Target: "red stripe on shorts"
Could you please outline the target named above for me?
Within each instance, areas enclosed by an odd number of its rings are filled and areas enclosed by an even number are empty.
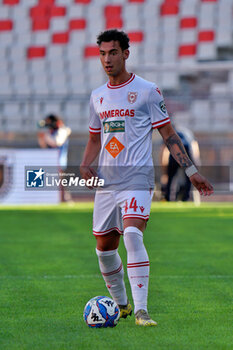
[[[98,236],[99,235],[104,235],[109,233],[110,232],[115,230],[116,231],[120,234],[123,234],[123,231],[120,230],[116,227],[114,227],[107,230],[103,231],[94,231],[93,229],[93,234]]]

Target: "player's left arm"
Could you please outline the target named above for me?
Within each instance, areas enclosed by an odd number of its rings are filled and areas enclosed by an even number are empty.
[[[172,156],[185,171],[191,182],[197,189],[201,195],[211,195],[213,192],[213,188],[206,178],[201,175],[198,171],[189,157],[187,153],[181,140],[174,129],[170,123],[158,128],[158,130],[162,137],[166,146],[167,146]]]

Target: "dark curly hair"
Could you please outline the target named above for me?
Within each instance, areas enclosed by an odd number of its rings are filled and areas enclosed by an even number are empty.
[[[129,39],[128,35],[124,32],[123,31],[119,31],[116,29],[110,29],[112,30],[107,30],[103,32],[100,33],[97,37],[97,42],[98,46],[100,46],[102,42],[109,42],[113,40],[114,41],[119,41],[120,46],[122,50],[122,51],[128,49],[129,47]]]

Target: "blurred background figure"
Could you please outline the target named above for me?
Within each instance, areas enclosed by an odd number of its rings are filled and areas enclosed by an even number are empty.
[[[69,137],[71,134],[71,129],[65,125],[61,118],[53,114],[49,114],[46,118],[39,121],[38,126],[40,130],[37,135],[39,144],[41,148],[59,148],[59,171],[60,177],[63,177],[62,173],[66,170],[68,161],[68,155]],[[71,196],[69,192],[65,191],[61,185],[61,198],[62,202],[71,200]]]
[[[69,137],[71,133],[71,129],[65,125],[63,121],[56,115],[50,114],[46,118],[39,121],[38,125],[41,129],[38,133],[38,142],[41,148],[59,148],[59,166],[61,170],[65,170],[67,168],[68,154]]]
[[[165,199],[167,201],[187,201],[191,199],[194,199],[191,193],[191,183],[189,179],[179,165],[171,155],[167,148],[162,146],[161,155],[161,164],[162,168],[161,185],[162,199]],[[195,139],[192,131],[186,128],[180,126],[176,127],[176,131],[185,147],[186,151],[190,158],[196,165],[200,165],[200,154],[198,142]]]

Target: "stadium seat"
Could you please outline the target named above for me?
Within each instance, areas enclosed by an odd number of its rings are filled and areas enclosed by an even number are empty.
[[[147,0],[128,0],[129,3],[140,3],[140,4],[145,2]]]
[[[32,31],[45,31],[49,30],[50,24],[50,22],[48,18],[46,17],[37,17],[39,18],[34,18],[32,21],[31,27]]]
[[[13,36],[12,32],[4,31],[5,32],[1,32],[0,37],[0,48],[3,49],[1,48],[11,47],[13,44]]]
[[[62,108],[60,103],[54,102],[49,102],[41,106],[41,114],[39,118],[41,119],[50,114],[53,114],[62,115]]]
[[[20,4],[22,7],[31,8],[29,7],[34,7],[38,2],[38,0],[29,0],[31,1],[25,0],[20,0]]]
[[[50,20],[50,28],[53,33],[60,32],[66,32],[68,30],[68,26],[67,19],[66,17],[55,17]]]
[[[29,47],[27,51],[27,55],[28,59],[32,59],[37,58],[45,57],[46,53],[46,47],[42,46],[31,46],[33,47]]]
[[[19,60],[13,60],[11,63],[11,71],[15,77],[20,76],[18,75],[23,76],[23,75],[26,76],[27,74],[28,66],[25,61],[25,60],[20,59],[22,60],[17,59]]]
[[[0,88],[0,94],[3,95],[12,95],[13,91],[12,84],[10,80],[10,76],[8,74],[6,75],[1,75],[0,77],[1,81]]]
[[[19,4],[20,0],[3,0],[3,4],[6,5],[14,6]]]
[[[14,103],[10,102],[6,102],[4,105],[4,108],[2,113],[6,123],[5,124],[5,131],[18,131],[21,126],[20,106],[20,104],[16,102]]]
[[[174,1],[175,2],[170,1],[170,2],[165,1],[165,2],[161,4],[160,8],[160,12],[161,16],[167,16],[174,15],[178,15],[179,11],[179,7],[178,2]]]
[[[15,20],[14,21],[14,33],[20,37],[20,41],[23,36],[24,38],[24,35],[28,35],[31,31],[32,26],[31,25],[30,20],[29,22],[25,16],[25,18],[21,17],[19,17]]]
[[[78,19],[71,19],[69,22],[69,29],[70,31],[75,30],[82,30],[86,29],[86,25],[87,26],[85,18],[80,18]]]
[[[94,45],[90,46],[85,47],[84,52],[84,57],[86,58],[95,57],[99,56],[99,50],[98,46]]]
[[[227,101],[221,100],[223,101],[219,101],[213,102],[212,115],[213,122],[212,123],[212,130],[218,132],[222,132],[227,130],[231,130],[232,127],[231,122],[231,114],[232,114],[231,110],[231,106],[229,101]]]
[[[140,13],[141,7],[140,3],[127,3],[129,4],[125,4],[122,10],[122,14],[121,18],[122,18],[124,24],[124,28],[127,32],[130,31],[137,31],[141,30],[140,19]]]
[[[232,45],[232,1],[230,0],[223,0],[218,2],[217,17],[217,25],[218,27],[216,35],[216,43],[218,47],[228,47]]]
[[[216,2],[214,1],[202,1],[200,5],[199,20],[199,29],[202,30],[213,30],[215,25],[216,4]]]
[[[180,112],[175,112],[173,116],[173,120],[175,127],[179,128],[178,127],[180,126],[185,127],[192,129],[193,129],[192,124],[192,122],[190,114],[186,111],[178,111]]]
[[[86,5],[90,4],[92,0],[74,0],[75,3]]]
[[[5,20],[9,20],[10,16],[10,8],[7,6],[1,6],[0,17],[0,21]]]
[[[27,95],[31,93],[31,84],[29,80],[29,78],[25,73],[17,72],[19,73],[14,75],[13,89],[15,94],[20,95]]]
[[[185,45],[181,45],[179,48],[179,52],[178,52],[180,57],[187,56],[195,56],[196,54],[196,44],[190,44]]]
[[[179,86],[179,78],[177,72],[173,71],[169,72],[168,70],[168,72],[164,72],[161,74],[159,82],[161,89],[166,90],[176,90]]]
[[[55,4],[56,0],[39,0],[40,5],[46,5],[51,6]]]
[[[140,73],[140,74],[142,77],[143,78],[158,85],[159,85],[160,88],[160,82],[159,73],[155,71],[143,71],[141,72]]]
[[[198,10],[199,0],[184,0],[180,2],[180,14],[181,18],[184,17],[194,17],[198,16]]]
[[[0,32],[11,31],[13,28],[13,21],[8,19],[4,19],[6,20],[0,20]]]
[[[211,116],[210,109],[210,104],[208,100],[199,100],[197,99],[191,103],[190,109],[191,115],[191,119],[193,120],[192,124],[192,128],[193,130],[201,132],[210,131],[211,126],[211,122],[210,117]]]
[[[197,56],[199,60],[212,60],[216,59],[216,48],[213,42],[205,42],[203,43],[199,43],[198,47]]]
[[[37,31],[32,34],[32,41],[36,46],[40,46],[47,47],[50,45],[51,39],[50,33],[44,30],[40,30],[42,31]]]
[[[52,44],[63,45],[67,45],[69,42],[69,32],[67,31],[63,32],[55,33],[52,35]]]
[[[49,12],[49,16],[52,17],[62,17],[66,15],[66,7],[64,6],[54,6],[50,8]]]
[[[30,8],[30,16],[32,19],[39,18],[44,18],[49,17],[49,12],[48,7],[44,6],[35,6]]]
[[[123,25],[123,19],[119,17],[114,17],[106,19],[105,28],[108,29],[122,29]]]
[[[64,110],[63,114],[66,121],[72,120],[78,122],[78,120],[80,113],[80,103],[79,103],[76,101],[66,101],[64,108]]]
[[[142,48],[143,47],[139,44],[135,43],[130,45],[130,53],[129,57],[127,61],[127,67],[128,65],[130,70],[131,69],[135,70],[135,68],[139,66],[141,62],[140,59],[141,59],[140,52]]]

